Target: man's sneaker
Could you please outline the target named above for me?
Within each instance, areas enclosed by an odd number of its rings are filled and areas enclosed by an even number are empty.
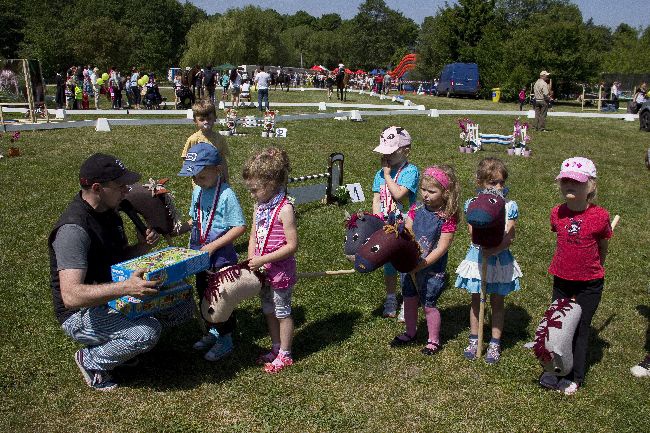
[[[398,322],[403,323],[405,323],[404,312],[404,303],[402,303],[399,308],[399,311],[397,317]]]
[[[554,390],[558,390],[558,386],[559,380],[558,376],[552,375],[551,373],[545,372],[540,376],[539,382],[540,386],[541,386],[548,389]]]
[[[397,315],[397,311],[398,303],[396,297],[392,296],[388,297],[387,297],[384,303],[383,316],[385,318],[395,318]]]
[[[469,338],[469,344],[464,350],[463,354],[465,358],[469,360],[473,360],[476,359],[478,348],[478,339]]]
[[[204,359],[213,362],[221,359],[225,357],[231,353],[234,348],[231,334],[227,334],[227,335],[219,337],[216,342],[210,350],[204,355]]]
[[[109,373],[105,371],[86,369],[83,363],[83,354],[82,350],[78,350],[74,355],[75,361],[81,373],[84,380],[89,387],[99,391],[110,391],[116,388],[117,384],[112,379]]]
[[[495,364],[499,362],[501,349],[500,345],[495,343],[490,343],[488,346],[485,358],[485,361],[489,364]]]
[[[213,347],[217,340],[217,337],[211,333],[209,333],[205,335],[199,340],[193,344],[193,349],[199,351],[208,350],[206,349]]]
[[[558,390],[566,395],[573,395],[577,392],[579,388],[578,384],[570,380],[562,378],[558,383]]]
[[[636,377],[641,378],[646,377],[650,377],[650,353],[645,358],[645,359],[635,366],[630,369],[631,373]]]
[[[277,373],[287,367],[292,365],[293,361],[290,355],[287,355],[283,353],[279,353],[273,362],[265,364],[263,368],[265,372],[272,374]]]

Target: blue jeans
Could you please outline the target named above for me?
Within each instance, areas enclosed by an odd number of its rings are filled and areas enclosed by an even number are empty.
[[[445,272],[438,273],[424,270],[416,273],[417,288],[413,285],[413,281],[410,275],[405,273],[401,273],[402,294],[404,298],[413,297],[418,296],[420,302],[423,307],[436,307],[438,299],[442,293],[445,287]]]
[[[80,310],[68,318],[62,325],[62,330],[74,340],[87,346],[83,351],[84,368],[94,370],[109,371],[139,354],[149,351],[155,346],[159,338],[163,327],[176,325],[192,317],[194,310],[194,301],[190,300],[178,304],[166,310],[161,311],[156,317],[143,317],[132,320],[104,305]]]
[[[263,111],[262,106],[263,100],[265,103],[265,107],[267,111],[269,109],[268,88],[266,89],[258,89],[258,106],[260,111]]]

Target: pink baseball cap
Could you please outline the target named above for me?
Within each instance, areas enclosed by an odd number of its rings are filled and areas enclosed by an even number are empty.
[[[396,126],[392,126],[385,129],[380,135],[380,144],[373,150],[382,154],[388,155],[393,153],[402,147],[406,147],[411,145],[411,138],[409,133],[404,128]]]
[[[572,179],[581,182],[586,182],[591,178],[596,178],[596,167],[592,161],[583,157],[573,157],[563,161],[559,175],[555,178],[558,180],[565,178]]]

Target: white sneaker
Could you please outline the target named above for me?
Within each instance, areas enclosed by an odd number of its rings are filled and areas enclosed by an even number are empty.
[[[558,377],[547,372],[544,372],[540,377],[539,382],[540,386],[541,386],[548,389],[554,390],[558,390],[559,377],[558,379]]]
[[[193,344],[193,349],[200,351],[206,350],[210,348],[216,343],[217,339],[217,337],[210,333],[206,334],[208,335],[205,335],[199,340]]]
[[[384,303],[383,317],[386,318],[395,318],[397,315],[397,309],[398,305],[396,297],[392,296],[391,297],[387,297]]]
[[[646,377],[650,377],[650,354],[644,360],[637,365],[631,368],[630,370],[633,376],[640,378]]]
[[[580,386],[576,383],[567,379],[561,379],[558,383],[558,390],[566,395],[573,395],[578,391],[579,387]]]

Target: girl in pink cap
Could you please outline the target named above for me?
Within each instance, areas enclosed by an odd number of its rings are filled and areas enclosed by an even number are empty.
[[[577,391],[584,381],[587,347],[591,322],[600,301],[604,285],[604,264],[607,253],[608,241],[612,235],[609,215],[607,210],[592,203],[596,195],[596,169],[594,163],[587,158],[573,157],[562,162],[560,173],[556,178],[564,203],[553,208],[550,215],[551,230],[557,234],[556,249],[549,270],[553,277],[553,300],[564,298],[572,298],[582,307],[582,315],[573,340],[573,370],[567,375],[561,378],[544,372],[540,378],[540,385],[547,388],[557,390],[571,396]]]
[[[392,347],[403,346],[415,342],[419,303],[423,306],[428,330],[428,340],[421,352],[426,355],[433,355],[441,349],[440,336],[441,317],[436,305],[445,285],[445,275],[449,249],[457,229],[459,193],[459,186],[453,168],[445,165],[428,167],[424,172],[420,188],[422,202],[415,203],[410,207],[406,219],[406,227],[412,230],[422,252],[420,262],[411,274],[402,274],[401,279],[404,302],[403,307],[406,332],[395,337],[391,343]]]

